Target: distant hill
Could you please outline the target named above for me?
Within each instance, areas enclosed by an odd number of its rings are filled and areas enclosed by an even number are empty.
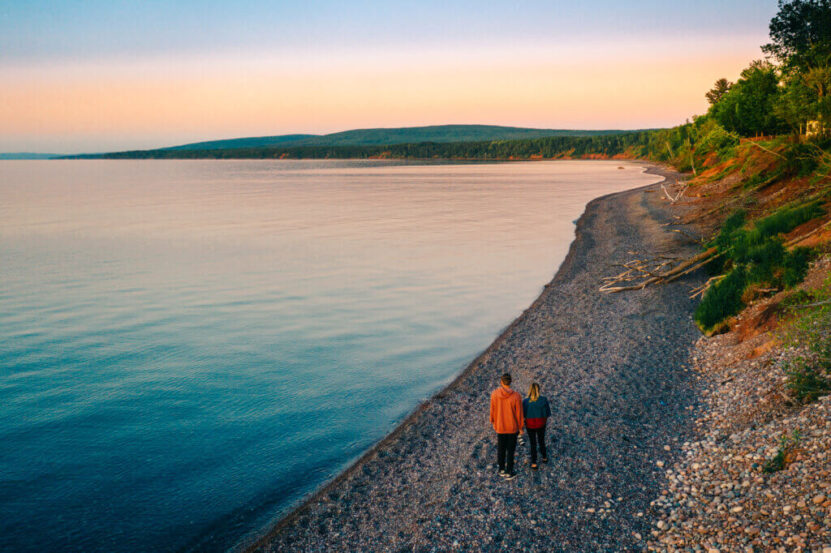
[[[319,135],[303,134],[291,134],[285,135],[240,138],[208,141],[187,144],[173,147],[161,148],[161,150],[201,150],[220,149],[243,148],[260,147],[280,145],[282,146],[295,144],[306,139],[317,138]]]
[[[12,153],[0,153],[0,160],[30,160],[49,159],[61,157],[61,154],[41,153],[19,152],[14,152]]]
[[[556,136],[592,136],[610,134],[620,134],[620,130],[560,130],[481,125],[440,125],[419,127],[358,129],[323,135],[296,134],[219,140],[194,143],[159,149],[164,151],[173,150],[200,150],[254,148],[272,146],[288,147],[301,146],[336,146],[387,145],[428,142],[444,143],[526,139]]]
[[[339,146],[362,145],[389,145],[410,143],[433,142],[441,143],[528,139],[555,136],[590,136],[606,134],[616,134],[622,132],[616,130],[604,131],[540,129],[482,125],[440,125],[420,127],[361,129],[347,131],[309,138],[290,145],[293,146]]]
[[[599,151],[618,153],[623,140],[628,144],[632,135],[638,135],[646,131],[541,129],[480,125],[440,125],[435,126],[396,128],[359,129],[324,135],[282,135],[209,141],[157,149],[63,156],[74,159],[265,159],[283,158],[300,159],[391,157],[414,158],[482,159],[518,159],[537,156],[567,155],[568,150],[576,148],[582,152],[595,148]]]

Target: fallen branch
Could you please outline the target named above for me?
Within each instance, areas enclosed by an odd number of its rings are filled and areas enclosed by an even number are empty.
[[[662,181],[661,187],[666,196],[673,205],[677,200],[681,198],[689,186],[686,182],[680,192],[674,197],[669,193]],[[678,182],[676,178],[675,184],[678,185]]]
[[[670,228],[671,232],[675,232],[681,234],[687,238],[691,240],[696,243],[702,243],[703,239],[699,237],[697,237],[686,231],[682,229],[671,229]]]
[[[684,261],[669,271],[663,272],[656,272],[661,269],[648,270],[649,264],[639,260],[626,271],[617,276],[604,279],[606,282],[600,287],[599,291],[607,293],[614,293],[633,290],[639,290],[653,284],[672,282],[702,267],[720,254],[714,246],[697,255]],[[645,276],[649,277],[634,285],[615,286],[623,282],[629,282]],[[656,266],[662,268],[669,264],[665,262]]]
[[[765,294],[769,293],[778,292],[780,291],[780,288],[776,287],[772,288],[762,288],[755,291],[758,293]]]
[[[791,247],[795,245],[809,237],[827,228],[831,228],[831,221],[829,221],[824,224],[809,232],[801,236],[792,239],[785,243],[785,247]]]
[[[764,147],[757,143],[752,141],[749,141],[748,143],[759,148],[764,151],[785,160],[788,159],[783,155]]]
[[[692,294],[689,296],[691,300],[697,297],[697,296],[701,296],[714,284],[724,279],[728,275],[724,274],[722,275],[714,276],[709,279],[701,286],[695,288],[691,290]]]
[[[821,306],[831,304],[831,299],[827,300],[811,303],[809,304],[791,306],[795,309],[800,309]]]

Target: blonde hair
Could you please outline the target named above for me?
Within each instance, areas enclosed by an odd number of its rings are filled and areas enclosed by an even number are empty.
[[[528,395],[529,401],[533,402],[537,401],[540,396],[540,386],[535,382],[531,384]]]

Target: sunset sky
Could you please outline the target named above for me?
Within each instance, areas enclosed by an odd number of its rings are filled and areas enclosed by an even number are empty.
[[[210,139],[294,133],[326,133],[355,128],[411,126],[451,123],[479,123],[547,128],[624,129],[671,126],[707,109],[704,93],[719,76],[735,79],[742,68],[761,55],[759,46],[767,40],[767,24],[776,11],[776,0],[702,0],[680,2],[661,0],[603,0],[518,2],[432,0],[371,2],[196,1],[38,1],[0,2],[0,152],[92,152],[157,147]]]

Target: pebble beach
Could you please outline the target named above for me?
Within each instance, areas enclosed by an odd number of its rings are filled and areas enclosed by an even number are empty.
[[[670,205],[658,184],[596,199],[587,205],[567,258],[536,301],[499,336],[451,385],[422,405],[391,434],[247,549],[253,552],[305,552],[554,551],[571,552],[644,550],[654,538],[654,502],[666,486],[664,467],[677,461],[696,431],[693,423],[701,405],[701,383],[693,368],[693,350],[700,335],[691,320],[695,304],[688,291],[701,280],[695,276],[633,292],[606,295],[598,291],[602,278],[615,273],[617,265],[640,255],[692,256],[698,246],[671,228],[681,208]],[[503,372],[513,373],[514,387],[524,395],[532,381],[537,381],[553,407],[546,433],[550,462],[534,472],[530,470],[527,445],[517,448],[517,480],[505,481],[496,475],[496,437],[488,422],[488,398]],[[671,179],[679,175],[650,165],[649,170]]]
[[[694,355],[694,366],[699,378],[705,407],[694,423],[697,439],[682,444],[683,453],[674,464],[665,466],[665,486],[649,507],[655,525],[651,531],[649,549],[662,552],[699,551],[710,553],[734,552],[751,553],[766,552],[831,553],[831,395],[805,405],[794,403],[786,388],[788,365],[795,355],[805,353],[796,348],[782,346],[771,331],[748,336],[749,328],[779,299],[775,296],[750,307],[736,322],[732,332],[698,340]],[[831,256],[815,262],[802,288],[816,287],[831,269]],[[784,467],[765,470],[782,448]]]

